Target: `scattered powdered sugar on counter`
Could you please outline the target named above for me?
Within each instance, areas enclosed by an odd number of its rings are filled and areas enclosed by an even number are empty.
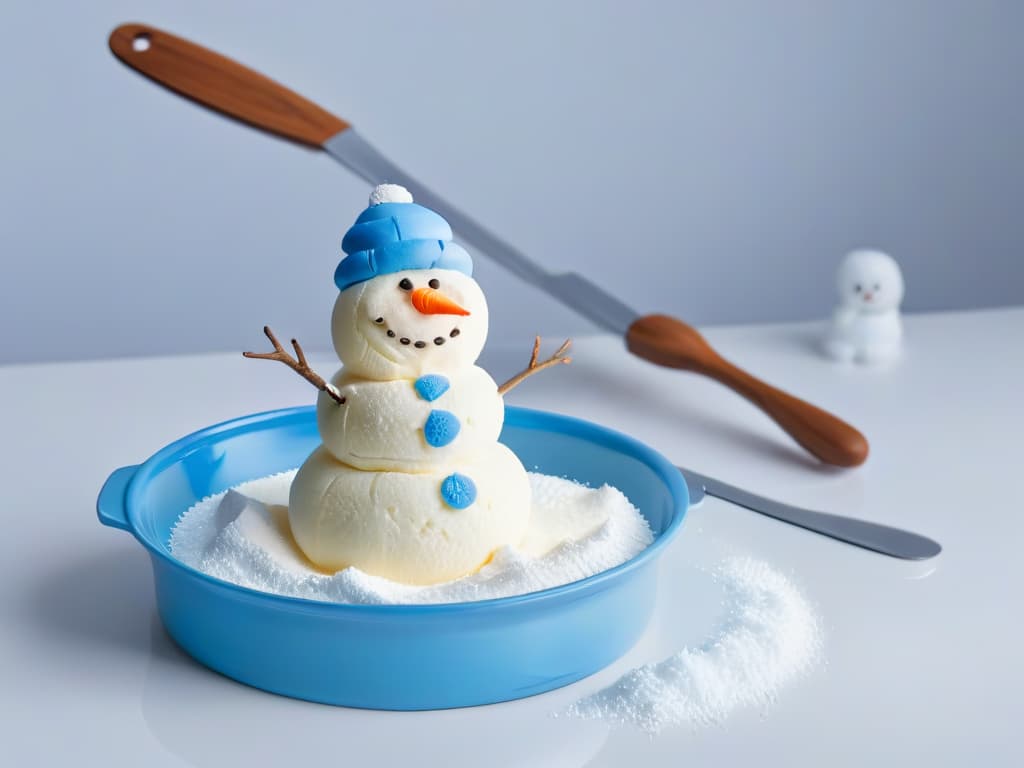
[[[748,558],[733,558],[724,562],[716,576],[726,592],[727,617],[703,646],[684,649],[662,661],[629,671],[612,685],[571,705],[570,714],[589,719],[602,719],[621,724],[630,723],[652,734],[672,725],[706,726],[719,723],[736,709],[748,706],[762,708],[771,703],[784,685],[808,669],[820,654],[821,632],[814,610],[790,580],[766,563]]]
[[[609,486],[593,489],[565,479],[534,473],[529,474],[534,500],[532,513],[535,520],[521,550],[505,547],[497,551],[490,562],[474,574],[449,582],[428,586],[412,586],[377,577],[351,567],[330,575],[316,570],[299,553],[287,530],[287,500],[294,471],[244,483],[236,488],[199,501],[180,518],[171,534],[171,554],[186,564],[215,577],[261,591],[330,602],[368,604],[419,604],[473,601],[523,594],[580,580],[625,562],[650,545],[654,538],[645,519],[619,490]],[[564,541],[542,555],[533,555],[572,529],[589,531],[581,539]]]

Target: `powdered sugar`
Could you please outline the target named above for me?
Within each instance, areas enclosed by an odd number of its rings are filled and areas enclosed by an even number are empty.
[[[822,634],[814,611],[790,580],[764,562],[746,558],[729,558],[716,575],[726,592],[727,617],[702,646],[684,649],[662,661],[631,670],[612,685],[572,705],[570,713],[589,719],[600,718],[619,723],[630,723],[652,734],[670,725],[688,724],[696,727],[719,723],[735,709],[746,706],[763,707],[770,703],[786,683],[806,670],[818,657]]]
[[[366,604],[416,604],[470,601],[522,594],[578,580],[620,564],[642,551],[654,539],[645,520],[619,491],[607,486],[594,490],[563,479],[531,473],[534,527],[521,549],[503,548],[477,573],[451,582],[425,587],[403,585],[350,568],[334,574],[318,573],[302,556],[288,534],[286,505],[293,471],[246,483],[232,491],[202,500],[182,516],[171,535],[171,552],[183,562],[218,578],[263,591],[331,602]],[[787,684],[808,669],[820,655],[821,633],[816,614],[791,580],[766,563],[746,557],[732,557],[712,574],[725,593],[725,617],[702,645],[684,648],[666,659],[629,671],[612,685],[575,703],[569,710],[574,716],[631,724],[653,734],[672,725],[705,726],[721,722],[740,707],[767,707]],[[563,542],[545,554],[536,554],[575,531],[587,531],[581,538]]]
[[[186,564],[218,578],[258,590],[330,602],[368,604],[414,604],[458,602],[496,598],[527,593],[579,580],[620,564],[639,553],[654,540],[648,524],[622,493],[607,485],[595,490],[564,479],[533,473],[529,474],[534,498],[531,529],[520,549],[506,547],[497,551],[491,561],[478,572],[451,582],[423,587],[401,584],[350,568],[329,575],[316,570],[301,555],[288,533],[286,504],[293,471],[242,484],[233,490],[204,499],[185,512],[173,530],[170,543],[172,554]]]

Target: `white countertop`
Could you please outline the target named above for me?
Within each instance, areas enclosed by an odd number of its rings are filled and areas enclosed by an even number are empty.
[[[816,326],[804,325],[710,329],[706,336],[725,356],[774,384],[832,410],[861,429],[873,444],[869,462],[855,471],[818,466],[754,407],[712,382],[635,360],[610,336],[577,340],[573,365],[540,374],[512,392],[509,402],[576,415],[631,433],[684,466],[784,501],[910,528],[938,539],[946,550],[932,562],[910,563],[868,553],[711,499],[694,512],[662,561],[655,617],[641,642],[616,664],[584,681],[538,697],[492,706],[428,713],[371,712],[316,705],[259,692],[212,673],[186,657],[165,635],[156,616],[148,556],[130,535],[99,526],[94,498],[111,469],[140,462],[176,437],[235,415],[312,402],[310,387],[280,366],[245,360],[234,354],[0,367],[7,528],[0,540],[1,659],[0,732],[6,765],[61,764],[240,766],[279,764],[499,766],[740,765],[1020,765],[1024,759],[1019,692],[1023,688],[1020,549],[1024,541],[1024,308],[907,317],[906,357],[885,370],[835,366],[814,352]],[[658,660],[706,635],[716,617],[716,589],[697,569],[734,552],[763,559],[791,576],[816,606],[825,628],[824,663],[785,689],[769,709],[740,711],[717,728],[668,730],[657,736],[553,715],[636,665]],[[528,360],[529,338],[511,348],[494,330],[485,362],[499,381]]]

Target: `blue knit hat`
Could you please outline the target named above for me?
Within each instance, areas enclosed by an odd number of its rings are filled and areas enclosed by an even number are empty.
[[[341,247],[346,254],[335,271],[334,279],[339,291],[379,275],[414,269],[450,269],[472,275],[472,260],[468,253],[452,240],[452,231],[447,221],[436,212],[412,202],[412,195],[402,186],[382,183],[370,195],[369,205],[344,236]]]

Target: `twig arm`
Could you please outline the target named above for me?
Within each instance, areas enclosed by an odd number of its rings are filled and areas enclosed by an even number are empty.
[[[498,394],[503,395],[532,375],[547,368],[560,364],[567,364],[571,362],[571,358],[564,355],[571,346],[571,339],[567,339],[551,357],[544,361],[538,363],[538,358],[541,338],[536,336],[530,360],[528,367],[505,382],[498,387]]]
[[[325,392],[340,405],[345,404],[346,400],[335,387],[326,381],[309,367],[304,352],[296,339],[291,340],[297,359],[287,353],[269,327],[265,325],[264,332],[274,347],[274,352],[266,353],[243,352],[243,356],[250,359],[263,359],[279,361],[283,363],[314,385],[317,389]]]

